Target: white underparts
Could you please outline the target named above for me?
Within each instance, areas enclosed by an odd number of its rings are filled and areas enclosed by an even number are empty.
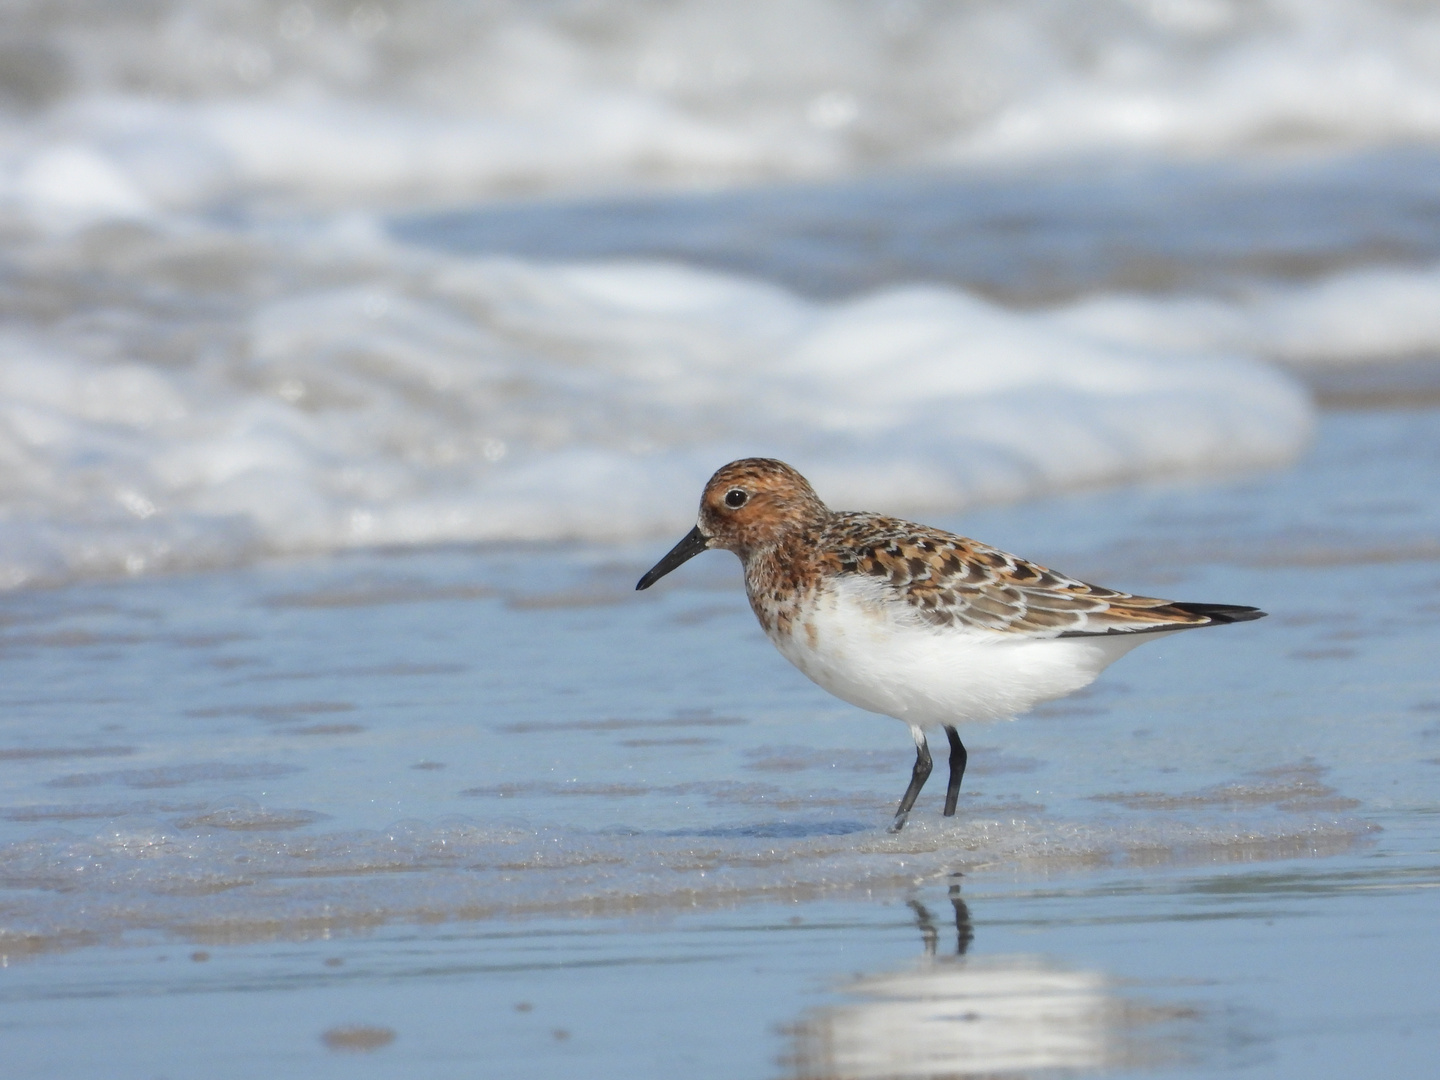
[[[829,581],[805,607],[786,635],[777,629],[769,635],[783,655],[818,685],[847,702],[922,727],[998,719],[1024,712],[1040,703],[1070,694],[1092,682],[1104,668],[1154,636],[1150,634],[1044,638],[979,629],[935,626],[923,620],[915,610],[886,591],[883,583],[849,575]]]

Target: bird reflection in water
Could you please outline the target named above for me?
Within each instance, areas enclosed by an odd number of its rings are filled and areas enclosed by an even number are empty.
[[[956,936],[955,956],[965,956],[974,935],[968,907],[960,895],[960,885],[952,884],[949,890],[949,898],[953,907]],[[918,900],[912,899],[906,902],[916,916],[927,957],[937,957],[939,943],[939,932],[929,909]]]
[[[815,1010],[789,1029],[793,1042],[783,1062],[794,1080],[892,1080],[896,1078],[1003,1076],[1047,1070],[1093,1069],[1155,1060],[1154,1047],[1143,1046],[1132,1036],[1135,1026],[1160,1017],[1112,994],[1100,973],[1068,970],[1033,956],[968,956],[974,933],[970,912],[956,884],[949,889],[956,933],[954,955],[941,947],[941,929],[928,907],[918,899],[909,901],[924,943],[924,958],[903,970],[860,977],[840,988],[850,1002]]]

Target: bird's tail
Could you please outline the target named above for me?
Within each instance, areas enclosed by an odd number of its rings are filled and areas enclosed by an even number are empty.
[[[1267,613],[1255,607],[1221,604],[1182,602],[1176,602],[1171,605],[1188,613],[1210,619],[1212,624],[1226,624],[1250,621],[1266,617]]]

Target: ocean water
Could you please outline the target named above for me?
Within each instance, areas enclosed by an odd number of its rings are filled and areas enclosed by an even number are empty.
[[[95,2],[9,4],[0,34],[0,1074],[12,1077],[603,1075],[828,1078],[1055,1075],[1428,1077],[1440,1042],[1437,798],[1440,722],[1440,5],[1408,1],[778,2]],[[919,516],[1103,584],[1190,600],[1257,604],[1269,619],[1150,643],[1074,698],[964,734],[972,756],[958,816],[942,819],[936,780],[899,836],[884,833],[913,757],[904,727],[832,700],[782,662],[753,623],[733,558],[712,553],[639,595],[633,582],[691,525],[700,484],[724,460],[757,452],[791,459],[832,505]]]

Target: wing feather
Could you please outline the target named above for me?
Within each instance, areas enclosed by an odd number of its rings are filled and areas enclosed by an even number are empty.
[[[970,627],[1038,637],[1058,637],[1142,633],[1182,629],[1238,619],[1200,610],[1206,605],[1185,605],[1091,585],[965,537],[895,519],[837,513],[824,539],[826,550],[836,553],[834,570],[873,577],[911,606],[918,617],[938,627]]]

